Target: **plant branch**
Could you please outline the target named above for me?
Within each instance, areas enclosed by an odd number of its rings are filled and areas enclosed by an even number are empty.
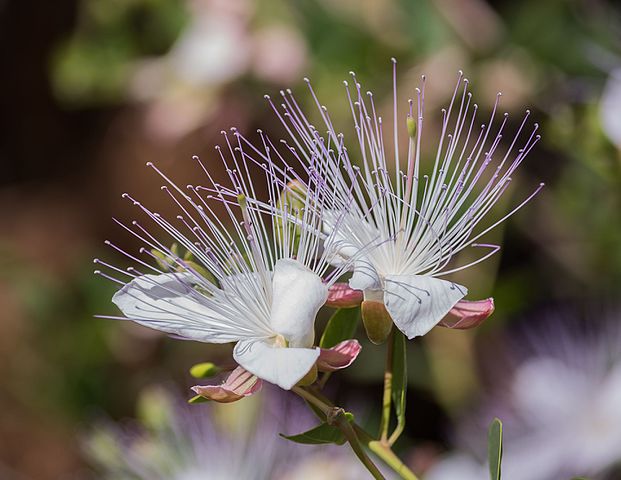
[[[364,445],[391,468],[396,473],[404,480],[419,480],[417,476],[401,461],[388,445],[372,438],[367,432],[357,425],[354,424],[354,428],[360,439]]]
[[[393,339],[394,333],[392,329],[387,340],[386,361],[384,376],[384,382],[382,408],[382,414],[380,423],[379,434],[380,441],[385,444],[388,444],[388,431],[390,422],[392,393],[392,381],[393,375],[392,371],[393,365]]]
[[[346,417],[343,409],[327,403],[320,399],[312,392],[307,390],[302,387],[292,387],[294,392],[319,409],[326,415],[327,424],[334,425],[339,428],[350,445],[352,449],[361,462],[376,480],[385,480],[385,478],[367,454],[364,449],[356,433],[351,424],[350,420]]]
[[[401,461],[391,449],[389,445],[383,443],[375,439],[362,428],[354,422],[347,420],[342,414],[343,410],[333,405],[331,401],[311,387],[304,388],[300,387],[295,387],[291,390],[299,395],[307,401],[315,406],[319,409],[326,415],[326,419],[338,420],[339,417],[334,416],[336,411],[341,411],[340,417],[348,424],[339,427],[357,455],[368,470],[369,468],[368,464],[359,456],[360,450],[356,450],[363,445],[381,460],[404,480],[419,480],[417,476]],[[366,459],[376,468],[377,468],[365,454]],[[343,431],[344,427],[349,431]],[[380,476],[375,478],[385,478]],[[350,436],[353,432],[354,437]],[[372,474],[373,470],[369,470]]]

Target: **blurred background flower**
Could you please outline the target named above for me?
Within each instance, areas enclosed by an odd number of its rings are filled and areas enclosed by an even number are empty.
[[[199,480],[264,479],[285,480],[332,478],[351,480],[362,478],[367,474],[365,469],[347,449],[333,446],[316,446],[298,445],[279,437],[279,433],[294,434],[314,426],[313,416],[299,399],[274,390],[265,391],[261,396],[225,409],[216,404],[193,406],[187,404],[183,399],[160,387],[150,387],[140,395],[136,421],[126,425],[100,420],[100,424],[84,434],[82,443],[86,456],[94,466],[97,478],[120,480]]]
[[[433,467],[427,478],[433,480],[460,478],[483,478],[487,469],[482,460],[486,458],[485,431],[490,418],[498,417],[503,419],[505,434],[503,464],[503,477],[512,480],[526,479],[539,480],[580,477],[616,479],[621,472],[613,468],[621,463],[621,325],[618,311],[608,312],[600,306],[590,305],[579,315],[580,308],[561,307],[529,315],[527,320],[503,332],[492,347],[486,346],[480,360],[487,385],[475,410],[464,412],[458,426],[457,443],[463,453],[453,453]]]
[[[194,362],[229,360],[230,349],[173,341],[138,326],[93,318],[94,314],[117,314],[110,302],[114,287],[93,277],[91,258],[106,255],[102,241],[107,238],[129,249],[138,247],[109,220],[114,215],[125,221],[132,213],[120,196],[125,190],[153,205],[166,205],[157,180],[143,165],[149,160],[174,173],[179,182],[196,182],[192,154],[211,160],[220,130],[234,125],[250,137],[257,127],[277,138],[283,132],[262,98],[290,86],[302,103],[311,104],[301,77],[308,76],[322,101],[330,105],[334,124],[347,126],[350,114],[341,84],[351,69],[375,95],[380,113],[391,109],[390,56],[399,59],[399,90],[407,101],[423,72],[427,75],[428,153],[432,154],[434,131],[460,68],[467,74],[484,116],[499,90],[504,92],[501,106],[517,121],[526,107],[541,125],[542,141],[531,154],[513,188],[514,199],[523,198],[530,186],[542,180],[548,184],[539,199],[487,238],[491,242],[503,242],[502,253],[453,279],[469,286],[471,298],[495,297],[496,313],[477,331],[460,332],[437,329],[409,346],[410,412],[406,433],[397,446],[417,471],[422,471],[450,446],[454,421],[471,410],[487,380],[477,366],[481,351],[531,313],[553,303],[618,298],[621,284],[621,152],[618,131],[618,72],[621,67],[621,11],[616,2],[600,0],[519,1],[501,0],[255,0],[58,0],[0,1],[0,61],[5,74],[0,77],[0,158],[3,166],[0,182],[0,403],[0,477],[11,479],[89,478],[87,465],[75,435],[100,411],[115,419],[134,417],[136,399],[145,387],[173,377],[182,390],[193,384],[186,371]],[[365,345],[354,369],[335,375],[327,385],[338,398],[379,403],[383,350]],[[589,320],[596,325],[605,320],[594,314]]]

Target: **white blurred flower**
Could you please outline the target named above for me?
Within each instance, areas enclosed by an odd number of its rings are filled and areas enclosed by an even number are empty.
[[[608,137],[617,147],[621,148],[621,67],[611,72],[604,89],[600,103],[600,115],[604,132]]]
[[[612,319],[602,320],[602,315],[593,315],[586,327],[576,320],[574,313],[568,312],[552,317],[544,318],[540,325],[531,326],[523,332],[513,333],[509,345],[504,346],[503,351],[510,352],[506,363],[501,357],[494,360],[498,373],[493,391],[477,417],[481,420],[476,428],[466,418],[463,430],[463,448],[477,452],[480,458],[484,458],[485,424],[497,415],[504,423],[502,478],[508,480],[536,480],[565,479],[577,476],[598,478],[621,460],[621,323]],[[474,473],[476,464],[484,472],[486,468],[473,459],[460,455],[447,463],[441,462],[433,471],[432,480],[451,480],[456,477],[449,474],[451,465],[471,465]]]
[[[197,87],[225,83],[245,73],[250,61],[252,41],[248,29],[246,20],[225,10],[211,6],[199,15],[194,16],[190,24],[185,30],[170,52],[169,57],[171,66],[178,77],[190,85]]]
[[[424,480],[484,480],[490,476],[487,469],[470,456],[462,454],[453,454],[445,457],[432,466],[424,476]],[[503,471],[503,478],[506,478]]]
[[[324,448],[314,452],[310,452],[296,462],[292,463],[284,475],[277,480],[323,480],[327,479],[350,480],[357,480],[369,478],[369,472],[358,462],[354,462],[351,457],[347,457],[338,453],[334,448]],[[383,473],[385,478],[390,479],[397,478],[392,473]]]
[[[306,64],[307,58],[307,53],[305,41],[297,31],[285,26],[273,26],[256,32],[254,38],[253,69],[257,77],[276,84],[287,84],[297,80]]]
[[[297,400],[286,400],[274,391],[269,391],[252,401],[221,408],[214,404],[191,406],[162,388],[151,388],[142,393],[138,406],[139,421],[131,423],[100,422],[82,437],[82,447],[88,461],[96,467],[102,480],[308,480],[321,479],[358,480],[368,477],[368,471],[344,448],[332,445],[298,445],[279,437],[279,433],[293,434],[303,431],[316,423],[315,417]],[[396,478],[391,474],[384,474],[387,479]]]
[[[191,406],[161,388],[147,390],[141,397],[139,405],[139,422],[120,424],[101,422],[84,437],[82,445],[87,457],[101,472],[100,478],[110,480],[279,480],[300,478],[288,473],[295,470],[302,459],[326,451],[336,464],[342,463],[342,472],[358,464],[350,455],[341,455],[338,447],[314,447],[298,445],[277,436],[280,432],[296,433],[310,426],[314,421],[301,404],[284,400],[272,392],[254,402],[227,406],[226,412],[213,405]],[[242,416],[245,420],[241,426],[234,420]],[[358,475],[364,475],[363,467],[358,467]],[[340,476],[338,469],[335,478],[357,478]]]

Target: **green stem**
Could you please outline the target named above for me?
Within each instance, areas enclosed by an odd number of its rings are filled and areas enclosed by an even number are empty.
[[[356,433],[349,420],[345,417],[343,413],[340,413],[335,422],[349,443],[355,454],[376,480],[385,480],[385,478],[373,462],[366,453]]]
[[[322,400],[321,400],[314,394],[301,387],[296,386],[292,388],[292,391],[318,408],[327,416],[335,407],[333,405],[326,403]]]
[[[332,372],[324,372],[321,378],[318,383],[319,389],[323,389],[325,385],[330,377]]]
[[[357,456],[362,460],[357,449],[362,444],[370,450],[404,480],[419,480],[417,476],[395,455],[390,446],[375,439],[354,422],[346,421],[348,427],[352,430],[355,435],[352,439],[355,443],[351,443],[349,435],[351,434],[342,430],[344,435],[349,442]],[[294,387],[292,391],[317,407],[328,417],[337,408],[323,395],[310,387],[308,389],[300,387]],[[376,468],[372,463],[370,459],[365,455],[369,462]],[[363,460],[363,464],[368,468],[367,464]],[[344,418],[341,414],[340,418]]]
[[[392,371],[393,365],[393,339],[394,333],[392,329],[387,340],[386,361],[384,376],[384,383],[382,407],[382,413],[379,432],[380,441],[386,445],[388,442],[388,432],[390,421],[392,394],[392,381],[393,375]]]
[[[388,443],[391,447],[395,443],[403,432],[405,427],[405,423],[400,421],[397,425],[397,426],[390,436],[388,440]]]
[[[354,424],[354,428],[360,439],[364,445],[391,468],[396,473],[404,480],[419,480],[417,476],[399,459],[389,446],[379,441],[374,439],[365,431],[359,426]]]
[[[373,462],[366,453],[357,435],[350,422],[344,415],[344,410],[329,404],[318,398],[311,392],[301,387],[295,387],[291,390],[321,410],[326,416],[329,423],[334,424],[339,428],[350,445],[352,449],[361,462],[376,480],[385,480],[385,478]]]

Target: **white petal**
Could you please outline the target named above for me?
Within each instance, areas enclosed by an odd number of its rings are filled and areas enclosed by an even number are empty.
[[[235,341],[248,335],[237,335],[235,329],[230,327],[226,318],[206,305],[206,299],[192,288],[196,282],[194,277],[189,274],[170,273],[159,275],[144,275],[136,278],[116,292],[112,300],[127,318],[147,327],[199,341],[218,343],[225,343]]]
[[[284,336],[288,341],[290,346],[309,346],[313,344],[315,318],[319,310],[325,303],[328,297],[328,287],[323,283],[322,279],[299,262],[292,259],[281,259],[276,262],[273,277],[273,294],[270,323],[274,331]]]
[[[376,270],[369,260],[363,258],[355,262],[354,272],[349,281],[349,286],[356,290],[375,290],[381,288],[381,282],[378,274]]]
[[[308,373],[315,363],[320,353],[320,349],[302,348],[292,348],[280,347],[267,340],[259,339],[257,340],[244,340],[237,343],[234,349],[233,355],[236,362],[249,372],[264,380],[277,385],[284,389],[289,390]]]
[[[346,263],[363,257],[360,255],[363,249],[367,248],[379,240],[381,237],[379,230],[358,214],[357,216],[351,212],[345,214],[329,210],[322,212],[323,220],[323,231],[328,237],[324,243],[325,248],[329,254],[328,256],[330,263],[336,266],[341,266]]]
[[[356,254],[358,249],[352,245],[345,241],[343,234],[339,232],[334,232],[336,225],[340,218],[339,214],[337,212],[325,209],[322,213],[323,225],[323,231],[328,237],[324,244],[324,248],[331,253],[329,256],[331,264],[337,267],[343,266],[345,264],[349,261],[350,257]]]
[[[467,289],[460,285],[433,277],[417,275],[386,275],[385,282],[384,302],[396,326],[410,339],[425,334],[441,321],[446,314],[467,294]]]

